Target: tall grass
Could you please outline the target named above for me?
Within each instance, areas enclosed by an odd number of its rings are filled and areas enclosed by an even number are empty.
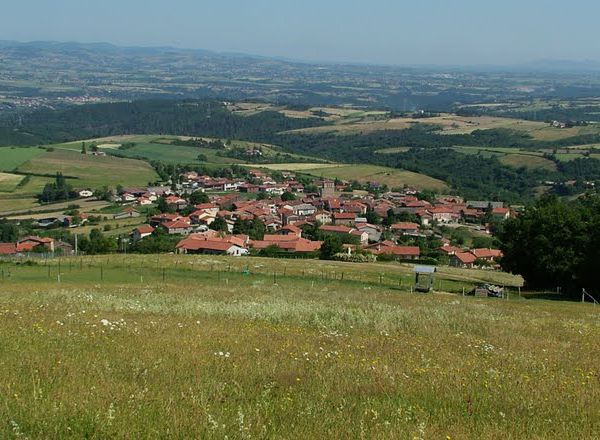
[[[411,438],[596,438],[600,429],[600,370],[600,315],[592,305],[543,301],[479,299],[453,294],[411,295],[406,288],[379,283],[378,272],[363,274],[364,280],[321,279],[312,261],[292,262],[274,279],[268,272],[245,276],[235,270],[199,270],[200,261],[215,265],[223,259],[159,257],[158,266],[153,256],[141,267],[137,258],[120,270],[121,261],[83,260],[81,266],[61,262],[61,283],[57,280],[58,262],[47,266],[3,265],[5,277],[0,286],[0,438]],[[294,272],[314,269],[314,278]],[[171,275],[162,280],[162,267],[169,267]],[[99,264],[104,266],[103,280],[99,279]],[[194,269],[180,266],[194,261]]]

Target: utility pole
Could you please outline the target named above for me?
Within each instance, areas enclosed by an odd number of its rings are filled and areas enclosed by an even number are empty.
[[[75,256],[79,255],[78,254],[78,234],[75,234]]]

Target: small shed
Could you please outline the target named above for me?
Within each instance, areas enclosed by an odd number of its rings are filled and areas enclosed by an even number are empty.
[[[428,292],[432,290],[434,282],[434,275],[437,270],[435,266],[415,265],[414,269],[415,277],[415,281],[414,290],[421,292]]]

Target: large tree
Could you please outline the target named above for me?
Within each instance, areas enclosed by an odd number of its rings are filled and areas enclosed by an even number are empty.
[[[529,288],[551,288],[560,287],[566,292],[577,294],[582,287],[590,291],[599,288],[600,276],[597,267],[600,255],[598,248],[600,236],[600,200],[595,197],[567,203],[554,197],[544,197],[516,218],[506,222],[499,235],[504,256],[501,262],[503,269],[523,275]]]

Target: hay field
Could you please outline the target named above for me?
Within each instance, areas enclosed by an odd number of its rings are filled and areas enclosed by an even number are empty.
[[[23,180],[24,176],[7,173],[0,172],[0,192],[12,192],[16,189],[18,184]]]
[[[597,360],[600,356],[600,327],[593,305],[553,301],[478,299],[445,292],[415,295],[400,287],[392,265],[362,274],[363,265],[334,265],[338,274],[325,280],[312,262],[255,259],[241,260],[213,257],[123,256],[67,260],[51,261],[49,266],[0,265],[3,277],[0,298],[0,432],[1,438],[138,438],[161,437],[194,438],[436,438],[449,439],[548,438],[569,439],[595,438],[600,429],[600,389]],[[339,270],[346,270],[346,280],[341,281]],[[350,275],[364,277],[361,281],[350,280]],[[301,264],[305,272],[303,277],[296,270]],[[251,276],[240,273],[248,265]],[[381,273],[385,279],[381,285],[376,280]],[[270,271],[277,266],[276,280]]]

